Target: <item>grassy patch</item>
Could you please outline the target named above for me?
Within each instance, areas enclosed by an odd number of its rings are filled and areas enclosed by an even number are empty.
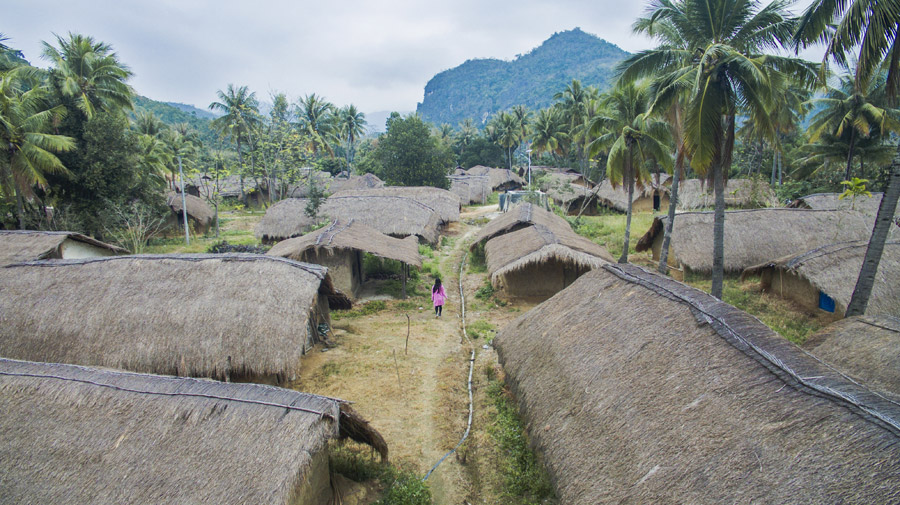
[[[468,273],[485,273],[487,270],[485,253],[483,244],[478,244],[472,251],[468,258]]]
[[[492,423],[488,427],[488,432],[501,449],[501,469],[504,479],[505,488],[503,493],[510,503],[526,505],[536,505],[554,499],[554,493],[548,475],[528,446],[522,422],[518,415],[515,404],[503,383],[496,378],[493,368],[490,373],[486,373],[488,380],[487,394],[493,403],[497,411]]]
[[[599,216],[583,216],[577,219],[570,217],[566,218],[577,233],[603,246],[616,258],[621,255],[624,242],[626,219],[624,214],[611,213]],[[649,212],[633,213],[630,232],[629,254],[634,254],[636,245],[641,236],[649,229],[653,219],[653,214]]]
[[[469,336],[475,339],[483,338],[490,339],[496,334],[496,326],[483,319],[480,319],[467,325],[467,332]]]
[[[404,468],[399,468],[389,464],[378,462],[366,447],[348,443],[332,445],[329,449],[329,457],[330,467],[333,472],[341,474],[357,482],[362,482],[376,479],[380,481],[384,491],[382,496],[374,505],[430,505],[432,501],[430,489],[414,472]]]
[[[349,310],[336,310],[331,312],[331,318],[334,320],[339,320],[347,318],[356,318],[375,314],[387,308],[386,302],[382,300],[372,300],[357,307],[357,308]]]
[[[723,286],[723,301],[757,317],[766,325],[787,339],[797,344],[802,344],[809,335],[819,330],[825,323],[817,318],[809,315],[793,306],[789,301],[777,296],[760,292],[758,278],[751,278],[742,283],[737,277],[726,277]],[[711,289],[711,280],[699,278],[688,278],[685,283],[708,293]]]

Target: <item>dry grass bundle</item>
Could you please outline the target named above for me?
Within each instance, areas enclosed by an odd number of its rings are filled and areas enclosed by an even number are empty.
[[[519,230],[537,224],[556,230],[570,227],[567,221],[557,215],[529,202],[524,202],[513,207],[507,212],[489,222],[476,236],[471,247],[474,248],[479,244],[500,235]]]
[[[417,267],[422,267],[422,260],[418,250],[418,243],[415,237],[408,237],[404,239],[398,239],[383,234],[374,229],[355,220],[334,220],[330,225],[309,234],[279,242],[267,254],[301,261],[307,251],[324,251],[329,254],[342,250],[363,251],[380,257],[396,260]]]
[[[900,401],[900,318],[885,315],[852,317],[833,323],[812,336],[802,346],[811,353],[846,374],[882,393],[890,396],[896,401]]]
[[[184,198],[187,211],[188,219],[193,222],[193,225],[196,230],[207,230],[214,222],[215,216],[215,212],[203,199],[189,194],[185,194]],[[180,224],[182,221],[182,195],[179,193],[170,193],[167,197],[167,204],[171,210],[177,217]]]
[[[844,314],[852,296],[863,262],[868,240],[830,244],[799,254],[784,257],[747,268],[741,278],[752,275],[761,277],[763,290],[795,298],[806,296],[810,299],[804,305],[817,307],[819,292],[825,293],[835,301],[835,314]],[[888,241],[885,245],[871,296],[866,310],[866,314],[889,314],[900,318],[900,241]],[[798,280],[807,283],[812,289],[794,285]]]
[[[45,259],[60,259],[67,256],[66,251],[72,243],[71,253],[83,252],[85,254],[93,253],[94,256],[129,254],[127,250],[113,245],[104,243],[87,236],[75,232],[59,231],[0,230],[0,265],[28,261],[33,261]]]
[[[607,265],[582,276],[576,283],[507,326],[494,341],[511,387],[529,427],[530,440],[543,457],[562,504],[615,503],[894,503],[900,498],[900,407],[858,384],[853,383],[778,336],[758,320],[698,290],[632,265]]]
[[[460,207],[460,199],[456,194],[444,189],[426,186],[407,187],[403,186],[386,186],[381,188],[349,190],[334,193],[334,197],[357,196],[388,196],[410,198],[432,209],[437,213],[442,224],[459,221]]]
[[[725,206],[731,208],[755,208],[772,207],[778,204],[775,194],[770,185],[765,181],[749,179],[729,179],[725,187]],[[713,188],[698,179],[689,179],[680,182],[678,192],[678,208],[684,210],[695,210],[713,207],[715,202]]]
[[[749,267],[777,258],[810,250],[830,243],[869,239],[875,220],[856,212],[803,210],[799,209],[770,208],[766,209],[726,211],[724,246],[724,267],[727,272],[740,272]],[[713,228],[714,212],[692,212],[676,214],[670,246],[669,264],[676,268],[685,268],[698,273],[708,273],[712,271]],[[666,217],[655,218],[647,233],[640,239],[636,248],[638,252],[652,249],[654,259],[658,259]]]
[[[304,350],[320,339],[316,325],[330,323],[329,308],[349,308],[349,300],[335,290],[324,268],[275,257],[246,254],[211,255],[119,256],[99,259],[29,262],[0,268],[0,311],[4,318],[0,330],[0,356],[18,359],[112,367],[140,372],[224,379],[266,377],[289,379],[297,374]]]
[[[326,447],[328,440],[357,432],[356,438],[376,442],[382,437],[362,422],[340,400],[273,387],[118,372],[67,365],[0,360],[0,408],[4,412],[0,456],[0,472],[5,503],[224,503],[313,504],[328,503],[331,495]]]
[[[494,168],[478,165],[470,168],[466,171],[467,175],[474,176],[489,176],[491,183],[492,190],[507,190],[518,189],[525,185],[526,181],[516,173],[508,169]]]
[[[450,182],[450,191],[457,195],[460,199],[462,205],[471,205],[477,203],[484,204],[493,192],[491,182],[489,176],[468,176],[463,170],[462,175],[449,176]]]

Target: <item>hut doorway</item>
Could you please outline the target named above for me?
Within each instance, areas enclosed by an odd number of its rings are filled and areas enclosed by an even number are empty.
[[[659,211],[661,206],[661,198],[659,192],[660,191],[654,191],[653,198],[653,210],[655,211]]]

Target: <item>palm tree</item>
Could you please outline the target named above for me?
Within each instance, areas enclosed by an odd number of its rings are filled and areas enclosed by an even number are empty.
[[[762,7],[758,0],[652,0],[647,25],[665,21],[667,29],[675,30],[685,46],[663,45],[655,49],[642,51],[626,59],[620,66],[624,80],[658,76],[660,98],[686,92],[690,96],[685,108],[685,144],[695,170],[713,183],[715,194],[715,211],[712,284],[711,295],[721,299],[724,276],[724,185],[731,163],[735,137],[735,117],[741,112],[762,131],[773,132],[772,110],[780,93],[787,88],[791,78],[804,85],[813,83],[819,74],[817,66],[799,59],[762,53],[764,49],[775,49],[787,42],[794,26],[782,2],[776,1]]]
[[[855,79],[863,90],[867,81],[887,66],[887,95],[894,99],[900,91],[900,45],[897,38],[900,24],[900,13],[895,2],[815,0],[799,20],[794,40],[799,47],[822,41],[828,44],[825,56],[846,63],[849,54],[858,49]],[[865,312],[883,251],[900,195],[900,144],[891,165],[889,180],[883,196],[858,280],[846,312],[846,316],[860,315]],[[836,21],[838,26],[830,29]]]
[[[539,110],[537,116],[532,124],[531,132],[532,148],[536,157],[544,153],[550,153],[556,156],[561,155],[569,138],[566,127],[559,109],[554,107]]]
[[[299,99],[297,106],[298,110],[297,114],[299,121],[299,131],[306,137],[307,149],[315,156],[323,149],[333,156],[334,152],[330,145],[332,140],[336,138],[335,124],[333,120],[334,106],[322,97],[314,93]]]
[[[365,114],[357,110],[356,106],[350,104],[340,109],[337,114],[341,138],[346,139],[347,143],[346,155],[347,159],[347,176],[351,171],[354,154],[354,144],[366,132],[366,124]]]
[[[151,112],[138,112],[134,121],[133,126],[139,133],[153,137],[158,137],[167,126]]]
[[[135,91],[125,82],[133,75],[129,68],[121,63],[110,45],[95,41],[92,37],[69,33],[68,40],[56,35],[58,48],[43,41],[43,57],[53,62],[53,67],[50,71],[52,81],[63,96],[74,100],[77,108],[90,120],[98,109],[111,110],[133,109],[132,100]]]
[[[60,105],[51,108],[49,100],[50,93],[46,87],[39,85],[38,71],[32,67],[21,66],[5,73],[0,80],[0,141],[4,147],[0,156],[0,184],[6,197],[14,197],[16,201],[18,226],[21,230],[24,226],[24,197],[30,195],[35,184],[46,185],[45,173],[67,174],[67,169],[54,153],[70,151],[75,148],[75,140],[69,137],[48,133],[52,128],[53,123],[65,114],[65,108]]]
[[[514,113],[503,111],[493,117],[489,128],[495,142],[507,150],[508,169],[512,169],[511,154],[513,150],[519,143],[521,139],[521,130],[519,121]]]
[[[647,170],[647,162],[653,160],[670,172],[672,168],[672,157],[670,153],[671,133],[667,123],[647,113],[650,105],[650,96],[645,83],[623,82],[607,94],[603,101],[604,110],[590,120],[590,133],[598,138],[590,145],[591,156],[598,154],[601,150],[608,150],[607,175],[613,187],[624,185],[628,194],[624,247],[618,262],[627,263],[630,238],[630,228],[632,213],[632,204],[635,185],[643,187],[644,182],[649,182],[651,176]]]
[[[211,103],[208,108],[212,110],[221,111],[224,115],[213,120],[211,125],[224,137],[228,137],[236,144],[239,161],[239,171],[242,199],[244,195],[243,178],[244,168],[242,145],[250,134],[251,130],[259,124],[258,103],[255,92],[250,92],[247,86],[236,87],[232,84],[228,84],[226,91],[218,90],[217,94],[220,101]]]
[[[893,109],[879,106],[885,101],[885,91],[886,80],[878,76],[869,80],[866,88],[860,89],[861,82],[848,75],[842,75],[838,87],[829,88],[826,97],[810,100],[810,105],[819,109],[812,118],[809,129],[809,142],[814,143],[827,133],[834,139],[846,139],[847,150],[844,180],[849,181],[857,144],[860,140],[869,138],[884,139],[891,133],[900,133],[900,124]]]
[[[459,123],[459,129],[456,135],[456,145],[458,149],[460,158],[464,155],[466,148],[473,142],[474,142],[478,135],[478,130],[471,118],[467,118]]]

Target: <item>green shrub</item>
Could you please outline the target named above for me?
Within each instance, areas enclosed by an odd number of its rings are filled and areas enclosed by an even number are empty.
[[[471,338],[478,339],[483,337],[492,338],[495,333],[496,327],[484,319],[481,319],[467,325],[467,333]]]
[[[468,256],[468,264],[469,266],[468,271],[471,273],[483,273],[487,271],[486,260],[483,243],[477,245]]]
[[[482,286],[476,290],[475,297],[480,300],[487,301],[494,296],[494,288],[490,283],[489,279],[486,279],[486,283]]]
[[[357,482],[362,482],[378,478],[384,488],[384,494],[374,505],[431,505],[432,500],[429,488],[416,474],[408,470],[377,462],[368,449],[352,444],[331,445],[329,449],[329,462],[332,472],[339,473]]]

